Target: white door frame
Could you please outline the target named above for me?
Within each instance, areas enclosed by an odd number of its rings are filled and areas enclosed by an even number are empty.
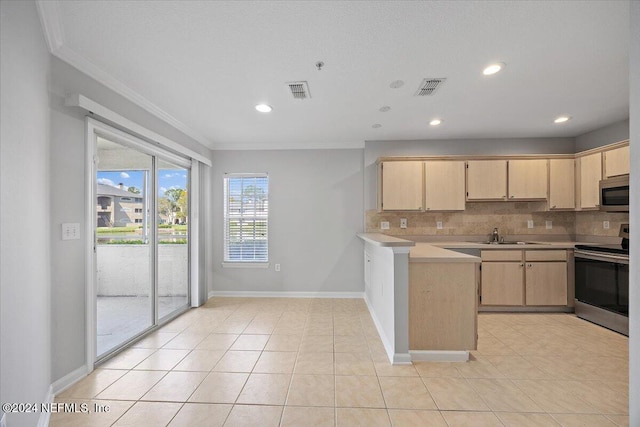
[[[87,116],[85,121],[86,153],[85,184],[86,195],[85,206],[85,239],[86,322],[86,367],[87,374],[93,371],[96,358],[97,303],[96,296],[97,280],[96,255],[95,210],[96,191],[95,178],[97,157],[95,139],[97,134],[106,134],[112,137],[117,141],[122,140],[146,153],[163,158],[181,165],[190,167],[190,206],[189,249],[190,255],[188,259],[190,264],[188,270],[190,274],[189,286],[190,294],[187,304],[194,308],[199,305],[198,299],[200,278],[199,267],[199,230],[200,188],[199,184],[201,171],[197,161],[191,161],[140,140],[134,136]],[[158,318],[158,323],[153,325],[151,330],[156,329],[160,324]]]

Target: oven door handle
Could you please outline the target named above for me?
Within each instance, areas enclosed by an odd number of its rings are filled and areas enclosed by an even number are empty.
[[[597,261],[610,262],[621,264],[629,264],[629,260],[628,257],[618,256],[609,254],[605,255],[604,254],[591,252],[589,251],[575,250],[574,254],[576,258],[588,259]]]

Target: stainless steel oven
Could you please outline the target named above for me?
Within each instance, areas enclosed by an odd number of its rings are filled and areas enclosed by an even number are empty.
[[[619,245],[603,245],[597,246],[577,245],[575,252],[575,315],[621,333],[627,335],[629,330],[628,322],[629,306],[629,266],[628,243],[627,238],[623,238],[623,243]],[[621,227],[621,236],[624,231],[628,237],[629,226],[626,224]]]
[[[615,177],[599,181],[600,201],[600,210],[614,212],[629,212],[629,175]]]

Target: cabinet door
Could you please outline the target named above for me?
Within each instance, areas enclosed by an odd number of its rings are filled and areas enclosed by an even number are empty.
[[[549,209],[575,209],[575,159],[551,159],[549,165]]]
[[[465,209],[465,163],[462,161],[425,161],[425,206],[426,210],[443,210],[452,211]]]
[[[474,160],[467,162],[467,200],[506,200],[507,196],[507,160]]]
[[[566,262],[533,262],[526,264],[526,305],[546,306],[555,305],[567,306],[567,266]]]
[[[580,208],[584,209],[595,208],[599,206],[599,182],[602,178],[602,166],[601,153],[593,153],[595,154],[579,157],[580,171]]]
[[[395,210],[421,210],[423,197],[423,162],[419,161],[399,161],[395,162],[384,162],[382,166],[382,210],[386,211]]]
[[[524,304],[523,273],[523,262],[482,262],[481,284],[482,288],[481,297],[481,305],[507,305],[520,306]]]
[[[509,199],[547,199],[547,165],[548,161],[545,159],[527,159],[525,160],[510,160],[508,163],[508,175]]]
[[[630,150],[628,145],[617,149],[606,151],[603,153],[605,165],[605,177],[607,178],[631,173],[630,172]]]

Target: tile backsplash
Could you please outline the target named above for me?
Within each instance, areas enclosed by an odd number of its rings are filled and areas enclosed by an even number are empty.
[[[396,236],[409,235],[415,236],[426,235],[447,236],[464,235],[488,236],[496,226],[499,230],[500,235],[540,235],[573,237],[577,235],[610,236],[617,236],[621,223],[628,222],[628,213],[611,213],[595,211],[578,212],[568,211],[546,211],[546,202],[475,202],[467,203],[465,211],[453,212],[379,212],[372,210],[366,211],[366,232],[380,232]],[[389,230],[380,230],[381,221],[389,221]],[[407,218],[407,229],[400,228],[400,218]],[[609,221],[609,229],[603,229],[603,221]],[[438,221],[442,221],[442,229],[437,229]],[[528,228],[528,221],[533,221],[533,228]],[[551,221],[551,229],[547,228],[547,221]]]

